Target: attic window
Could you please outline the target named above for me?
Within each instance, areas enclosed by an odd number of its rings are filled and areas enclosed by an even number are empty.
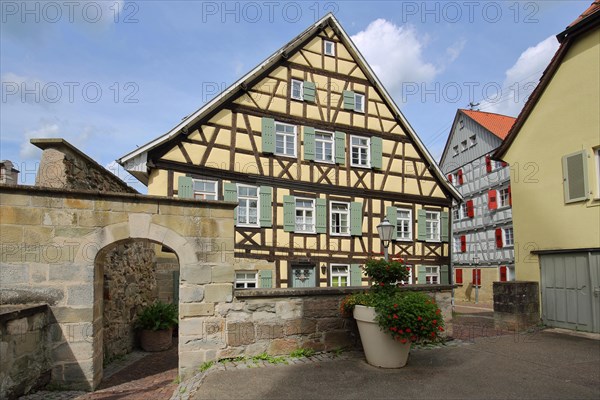
[[[466,151],[467,149],[467,141],[465,140],[461,142],[461,152]]]
[[[459,152],[459,148],[458,146],[454,146],[453,149],[453,154],[454,158],[456,156],[458,156]]]
[[[335,43],[331,41],[325,40],[324,43],[324,54],[327,55],[331,56],[335,56]]]
[[[471,137],[470,135],[470,147],[472,147],[476,145],[477,144],[477,140],[476,135],[472,135]]]

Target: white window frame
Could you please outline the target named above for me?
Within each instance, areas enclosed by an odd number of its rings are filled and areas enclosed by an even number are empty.
[[[290,98],[296,100],[303,101],[303,81],[296,79],[291,79],[290,90]],[[295,84],[299,84],[299,95],[298,97],[294,96],[294,86]]]
[[[468,145],[467,140],[465,140],[460,143],[460,148],[461,152],[463,152],[467,150],[468,149]]]
[[[351,167],[366,168],[371,169],[370,150],[370,138],[362,136],[350,135],[350,157]],[[353,149],[356,147],[362,149],[366,149],[366,165],[358,164],[354,163],[353,156]],[[365,145],[356,145],[352,143],[354,138],[362,140],[366,140],[367,144]]]
[[[237,219],[237,226],[242,227],[260,227],[260,191],[259,187],[248,185],[238,184],[237,187],[238,202]],[[256,223],[254,224],[248,222],[242,223],[240,221],[240,216],[239,211],[241,208],[240,200],[243,199],[249,201],[255,199],[257,204],[256,211]],[[251,188],[256,189],[257,197],[249,196],[244,196],[240,195],[240,188]],[[250,208],[251,207],[247,206],[247,220],[249,220],[250,213],[249,212]]]
[[[461,236],[459,235],[454,235],[453,238],[453,252],[456,253],[460,253],[461,251]]]
[[[308,198],[304,198],[297,197],[295,200],[295,209],[294,213],[295,223],[294,232],[299,233],[312,234],[316,233],[316,214],[315,199]],[[305,230],[299,229],[299,225],[297,219],[298,218],[297,214],[298,210],[303,211],[303,218],[304,222],[300,225],[306,226],[306,212],[309,211],[312,213],[312,230]],[[312,207],[298,207],[298,201],[307,201],[311,202]]]
[[[509,195],[508,187],[504,188],[502,188],[498,190],[496,190],[497,198],[497,205],[498,209],[502,208],[506,208],[510,206]]]
[[[193,194],[195,199],[201,199],[206,200],[206,195],[213,195],[215,199],[207,199],[210,200],[219,200],[219,182],[215,180],[203,179],[192,179],[192,184]],[[196,182],[207,183],[214,183],[215,187],[214,192],[203,190],[195,190],[195,186]]]
[[[428,237],[430,236],[426,235],[426,241],[429,242],[440,242],[441,238],[441,223],[440,212],[438,211],[428,211],[426,210],[426,219],[425,217],[426,228],[429,223],[437,223],[437,236],[433,237]],[[428,214],[434,214],[438,216],[434,219],[431,219],[427,217]]]
[[[354,110],[355,112],[364,113],[365,105],[365,95],[361,93],[354,93],[354,105],[355,103]],[[358,107],[359,102],[356,100],[360,98],[361,99],[360,103],[361,107]]]
[[[234,285],[235,289],[252,289],[258,287],[258,271],[235,271],[235,280]],[[240,275],[243,274],[244,276],[242,279],[237,276]],[[248,277],[254,275],[254,277]],[[250,286],[253,284],[255,286]]]
[[[395,240],[402,241],[413,241],[413,222],[412,209],[406,208],[397,208],[397,222],[396,220],[397,239]],[[401,224],[406,224],[408,228],[408,237],[401,237],[399,227],[400,229]],[[401,218],[399,215],[400,212],[408,212],[408,218]]]
[[[460,204],[460,214],[461,220],[469,218],[468,217],[467,205],[466,201]]]
[[[415,267],[412,265],[405,265],[409,273],[409,275],[407,279],[407,281],[400,281],[400,283],[405,284],[412,284],[413,282],[413,271]]]
[[[459,146],[457,145],[458,146],[453,146],[453,157],[455,157],[459,155]]]
[[[440,282],[440,270],[439,266],[425,266],[425,280],[424,284],[439,284]],[[436,282],[435,283],[429,282],[428,283],[427,278],[435,278]]]
[[[325,55],[334,57],[336,54],[336,43],[332,41],[328,40],[324,40],[324,44],[323,51]],[[331,46],[331,52],[327,52],[327,45],[330,44]]]
[[[461,216],[461,205],[457,205],[452,208],[452,212],[453,220],[456,221],[462,219]]]
[[[330,286],[333,287],[343,287],[350,286],[351,284],[350,280],[351,278],[350,265],[346,264],[331,264],[330,267]],[[345,286],[341,285],[338,285],[334,286],[333,281],[334,276],[335,277],[342,278],[342,277],[346,277],[346,284]],[[339,272],[334,273],[334,268],[339,268],[342,267],[346,268],[346,272],[344,273],[337,273]]]
[[[329,214],[330,228],[330,234],[333,236],[351,236],[350,226],[351,228],[350,215],[350,203],[346,202],[330,201],[330,210]],[[334,215],[333,205],[335,204],[345,205],[346,207],[347,220],[346,233],[340,233],[334,232],[333,213]],[[343,212],[335,212],[339,214],[343,214]]]
[[[476,145],[477,143],[477,136],[475,135],[471,135],[469,138],[469,147],[472,147]]]
[[[298,157],[297,156],[297,126],[291,124],[283,123],[275,121],[275,155],[294,158]],[[284,136],[284,152],[277,152],[277,136]],[[293,137],[293,154],[287,154],[286,152],[287,148],[286,144],[287,144],[286,138],[291,138],[289,137]],[[278,132],[277,129],[278,126],[293,127],[293,134],[285,132]]]
[[[314,160],[320,162],[334,164],[335,162],[335,134],[332,132],[317,130],[315,130],[315,149]],[[320,144],[324,149],[324,144],[330,142],[328,141],[323,139],[317,138],[317,135],[328,135],[331,137],[330,144],[331,142],[331,146],[332,152],[331,150],[332,160],[325,160],[317,158],[317,149]],[[325,155],[325,151],[323,151],[323,155]]]
[[[514,247],[514,230],[513,226],[508,228],[502,228],[502,232],[503,248],[506,247]],[[508,238],[510,238],[510,244]],[[508,231],[509,232],[511,233],[509,235]]]

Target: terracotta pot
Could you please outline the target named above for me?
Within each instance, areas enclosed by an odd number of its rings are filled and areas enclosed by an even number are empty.
[[[383,368],[400,368],[405,366],[408,359],[411,343],[409,342],[403,344],[393,339],[391,335],[381,330],[375,319],[376,315],[376,311],[373,307],[369,307],[357,305],[355,306],[353,315],[357,322],[362,344],[365,354],[367,362],[371,365]]]
[[[153,352],[163,351],[169,349],[172,344],[172,336],[173,328],[168,328],[170,329],[154,331],[150,330],[142,330],[140,333],[140,345],[144,351]]]

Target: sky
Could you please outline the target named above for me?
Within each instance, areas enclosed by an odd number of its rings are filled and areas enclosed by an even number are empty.
[[[327,13],[332,11],[360,50],[432,155],[439,160],[457,109],[476,103],[479,110],[516,116],[558,47],[555,36],[586,9],[593,1],[310,1],[126,1],[122,0],[70,1],[1,1],[0,50],[0,160],[10,159],[21,172],[20,182],[33,185],[41,151],[29,143],[30,138],[63,137],[143,193],[147,189],[113,161],[159,137]]]

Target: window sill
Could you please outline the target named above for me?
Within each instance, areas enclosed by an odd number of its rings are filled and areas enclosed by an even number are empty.
[[[366,170],[368,170],[373,168],[369,165],[370,166],[360,165],[356,165],[351,163],[350,166],[354,168],[368,169]]]
[[[235,225],[236,228],[261,228],[261,226],[259,225]]]
[[[283,157],[294,159],[298,158],[297,157],[296,155],[290,155],[278,153],[273,153],[274,156]]]
[[[395,239],[396,242],[413,242],[413,239],[411,238],[407,238],[409,239]]]
[[[305,99],[301,98],[290,97],[291,101],[292,100],[303,102],[304,100]]]
[[[353,236],[349,233],[347,234],[331,233],[330,233],[331,236],[338,237],[350,237]]]
[[[302,231],[293,231],[295,232],[290,232],[292,233],[300,235],[316,235],[317,233],[316,231],[312,232]]]

